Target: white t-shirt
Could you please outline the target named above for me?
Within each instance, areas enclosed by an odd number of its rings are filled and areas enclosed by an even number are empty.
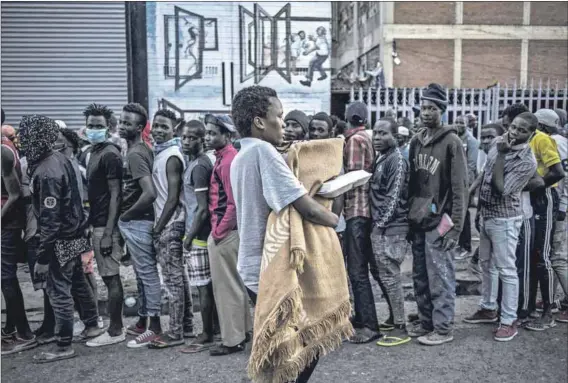
[[[329,46],[328,42],[326,38],[322,36],[317,38],[315,43],[317,48],[316,53],[317,55],[322,56],[328,56],[329,54]]]
[[[291,44],[291,57],[296,58],[300,56],[302,49],[302,40],[299,39],[299,37],[296,41],[292,41]]]
[[[294,175],[284,160],[282,155],[269,143],[255,138],[244,138],[240,140],[241,148],[231,165],[231,185],[236,207],[239,236],[238,271],[246,286],[257,294],[264,241],[268,217],[271,211],[278,213],[307,193],[305,189]]]

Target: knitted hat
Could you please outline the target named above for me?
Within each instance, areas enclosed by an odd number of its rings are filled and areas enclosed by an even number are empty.
[[[441,85],[434,83],[428,85],[427,89],[422,92],[421,100],[428,100],[433,102],[443,113],[446,111],[448,103],[447,104],[446,92]]]
[[[288,113],[285,117],[284,121],[292,120],[295,121],[301,126],[304,133],[307,133],[309,124],[310,121],[305,113],[299,110],[292,110],[292,111]]]
[[[316,113],[312,118],[310,122],[314,120],[318,120],[326,122],[328,125],[330,132],[333,127],[333,122],[329,115],[327,113],[323,112],[318,112],[320,113]]]

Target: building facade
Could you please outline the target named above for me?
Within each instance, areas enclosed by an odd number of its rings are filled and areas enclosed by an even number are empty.
[[[182,2],[147,2],[146,7],[148,101],[150,116],[160,107],[167,107],[175,110],[187,120],[199,117],[206,113],[229,113],[233,96],[242,88],[256,84],[274,88],[282,101],[285,110],[299,109],[309,114],[330,110],[331,3],[281,2],[260,3],[244,2],[214,2],[210,3]],[[307,81],[308,72],[313,72],[312,82]]]
[[[334,61],[341,81],[331,84],[335,91],[340,91],[351,83],[365,83],[368,79],[365,72],[382,72],[381,79],[386,87],[422,87],[431,82],[438,82],[449,88],[484,88],[499,82],[527,86],[532,79],[558,80],[563,85],[568,75],[568,3],[563,2],[335,2],[332,7],[337,30]]]
[[[1,17],[1,105],[6,114],[6,123],[17,127],[23,115],[40,114],[65,121],[68,127],[78,129],[85,126],[85,119],[82,113],[87,105],[94,102],[107,105],[114,110],[119,110],[129,100],[129,45],[127,37],[127,3],[114,2],[2,2],[0,9]]]

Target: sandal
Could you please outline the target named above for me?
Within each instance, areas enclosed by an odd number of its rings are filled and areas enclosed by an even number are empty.
[[[76,357],[76,353],[75,353],[74,349],[70,349],[66,351],[59,350],[55,352],[42,352],[38,354],[33,357],[35,363],[41,364],[53,362],[62,360],[69,359]]]
[[[148,344],[148,348],[153,349],[161,349],[183,345],[185,341],[184,341],[183,337],[179,338],[174,338],[167,334],[165,334],[160,336],[156,339],[150,343]]]
[[[390,334],[381,338],[376,344],[383,347],[390,347],[402,345],[407,343],[411,341],[411,338],[405,330],[397,329]]]
[[[383,335],[378,332],[372,331],[371,329],[365,328],[361,328],[363,329],[357,329],[356,328],[355,333],[349,340],[349,342],[355,344],[363,344],[368,343],[381,338]]]
[[[214,345],[214,344],[210,337],[202,333],[192,342],[186,347],[179,351],[182,353],[189,354],[197,353],[211,349]]]

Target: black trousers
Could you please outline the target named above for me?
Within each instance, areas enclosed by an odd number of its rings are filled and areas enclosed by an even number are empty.
[[[344,249],[347,262],[347,269],[353,292],[354,302],[355,316],[352,321],[355,328],[361,328],[365,327],[378,332],[378,322],[373,292],[369,276],[370,266],[374,259],[370,237],[371,233],[372,223],[371,218],[355,217],[348,220],[346,224],[346,229],[344,233]]]
[[[535,234],[533,251],[531,255],[530,270],[530,292],[528,309],[530,313],[536,309],[536,298],[539,284],[540,286],[543,303],[543,315],[548,314],[553,296],[553,270],[550,260],[550,256],[552,252],[554,231],[556,222],[555,217],[559,207],[559,198],[557,192],[554,188],[549,187],[544,190],[531,193],[531,203],[533,207],[535,226]]]
[[[473,251],[472,250],[471,239],[472,238],[471,231],[471,221],[469,209],[467,209],[464,223],[462,232],[461,233],[459,239],[459,243],[458,243],[461,248],[469,252]]]

